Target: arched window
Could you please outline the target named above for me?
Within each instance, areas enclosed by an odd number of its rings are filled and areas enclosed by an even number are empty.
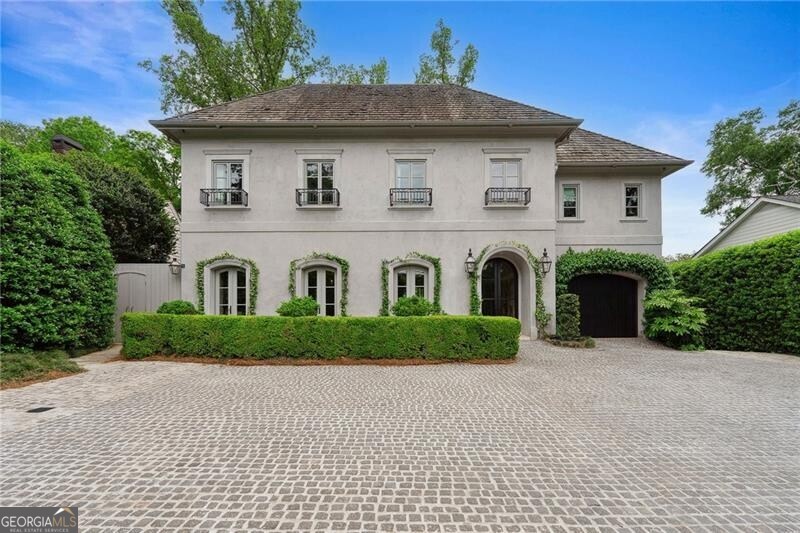
[[[339,303],[339,294],[337,269],[326,265],[310,265],[302,269],[302,275],[304,295],[313,298],[317,301],[318,305],[319,314],[325,316],[336,316]]]
[[[417,265],[405,265],[394,268],[395,290],[395,294],[394,299],[396,300],[402,297],[411,296],[419,296],[427,299],[428,291],[428,283],[429,273],[428,268]]]
[[[221,267],[212,270],[212,274],[214,289],[214,314],[223,315],[246,315],[248,307],[247,274],[244,268],[238,267]]]

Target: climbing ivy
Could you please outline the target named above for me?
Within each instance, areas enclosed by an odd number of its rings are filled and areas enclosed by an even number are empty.
[[[241,258],[237,257],[226,251],[220,255],[197,262],[196,268],[197,306],[199,313],[204,313],[204,271],[206,266],[222,260],[232,260],[239,261],[243,268],[246,264],[250,269],[250,289],[248,314],[253,315],[255,314],[256,303],[258,291],[258,279],[259,271],[255,262],[251,259]]]
[[[434,269],[434,280],[433,303],[434,313],[438,314],[442,313],[440,298],[441,294],[441,262],[440,258],[413,251],[403,257],[397,257],[393,259],[386,259],[382,261],[381,268],[382,298],[380,313],[381,316],[389,316],[390,298],[388,286],[390,272],[389,271],[389,265],[394,262],[411,260],[417,258],[428,262],[432,264]]]
[[[348,283],[349,263],[347,260],[329,253],[323,253],[314,252],[302,258],[295,259],[290,262],[288,291],[290,298],[296,296],[296,273],[298,263],[314,259],[325,259],[336,263],[340,265],[342,279],[341,283],[340,312],[340,316],[347,316],[346,310],[347,308],[349,287]]]
[[[650,254],[634,253],[627,253],[612,249],[594,249],[583,252],[575,252],[570,248],[557,259],[556,266],[556,292],[560,295],[568,292],[568,284],[574,277],[585,274],[608,274],[618,272],[629,272],[637,274],[647,281],[647,291],[673,288],[673,277],[665,262],[660,258]]]
[[[551,319],[551,314],[546,311],[543,299],[543,275],[541,265],[538,259],[533,253],[528,246],[522,243],[510,241],[504,241],[495,244],[489,245],[482,249],[475,259],[475,264],[479,265],[486,254],[492,249],[502,246],[510,246],[525,252],[529,264],[534,273],[535,281],[535,310],[534,314],[539,335],[542,336],[546,327],[549,323]],[[478,291],[478,270],[470,274],[470,315],[481,315],[481,303]]]

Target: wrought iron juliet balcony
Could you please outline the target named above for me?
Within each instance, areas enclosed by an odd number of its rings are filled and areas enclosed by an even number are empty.
[[[492,187],[485,190],[485,205],[515,205],[522,206],[530,204],[531,194],[531,188],[523,188],[519,187],[509,188],[502,188]]]
[[[308,206],[340,206],[340,194],[338,189],[316,189],[300,188],[296,190],[296,204],[301,207]]]
[[[248,193],[240,189],[229,189],[214,188],[212,189],[200,189],[200,203],[208,207],[221,206],[239,206],[246,207],[248,204]]]
[[[432,188],[390,188],[390,206],[432,206]]]

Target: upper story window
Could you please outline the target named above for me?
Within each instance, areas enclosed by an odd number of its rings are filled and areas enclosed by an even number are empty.
[[[576,219],[578,218],[579,186],[575,184],[564,184],[561,189],[561,218],[569,218]]]
[[[427,169],[425,160],[395,160],[395,176],[394,187],[390,189],[390,204],[393,206],[411,205],[412,206],[430,206],[432,203],[432,189],[427,187]]]
[[[642,185],[626,183],[623,188],[624,190],[624,214],[625,218],[642,218]]]
[[[491,159],[489,163],[489,187],[485,193],[485,206],[524,206],[530,202],[530,188],[521,188],[521,169],[522,163],[521,159]]]
[[[212,179],[211,188],[201,190],[201,203],[207,206],[247,206],[247,193],[244,189],[244,160],[212,160]]]
[[[335,206],[339,205],[339,191],[335,187],[335,160],[305,160],[303,165],[304,187],[297,190],[297,204],[301,206],[317,205],[322,206]]]
[[[518,159],[509,159],[505,160],[497,159],[492,159],[490,164],[491,172],[491,188],[515,188],[520,186],[520,171],[521,161]]]

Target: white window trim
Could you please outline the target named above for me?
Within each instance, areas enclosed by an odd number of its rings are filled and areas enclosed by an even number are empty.
[[[335,273],[335,316],[340,316],[341,312],[341,301],[342,279],[341,265],[337,262],[322,258],[312,258],[296,264],[295,279],[295,297],[305,297],[307,290],[305,272],[310,269],[321,267],[334,269]]]
[[[582,206],[582,191],[581,182],[571,181],[567,182],[559,183],[558,195],[557,214],[557,221],[562,222],[584,222]],[[576,217],[563,217],[563,203],[564,199],[563,192],[565,187],[572,187],[576,188]]]
[[[435,178],[433,160],[436,149],[414,148],[409,149],[387,149],[388,159],[388,186],[386,191],[387,205],[388,203],[389,189],[396,188],[396,170],[397,162],[408,161],[425,161],[425,188],[431,188],[435,195]],[[433,206],[411,204],[413,205],[405,205],[389,206],[388,209],[433,209]]]
[[[343,149],[311,149],[296,149],[295,151],[297,158],[297,188],[302,189],[307,188],[305,172],[306,172],[306,162],[323,161],[333,161],[334,165],[334,172],[333,187],[340,190],[340,205],[318,205],[296,206],[298,210],[333,210],[340,209],[345,198],[343,190],[342,159]],[[293,204],[295,191],[292,191]]]
[[[483,159],[483,171],[484,191],[491,187],[491,164],[493,160],[519,160],[519,188],[531,187],[531,181],[527,175],[528,168],[532,168],[530,162],[530,148],[524,147],[482,147]],[[528,209],[533,202],[533,196],[534,192],[532,188],[531,193],[531,203],[527,205],[483,205],[484,209]],[[485,200],[482,194],[480,198],[481,203],[485,204]]]
[[[645,186],[643,182],[635,182],[627,181],[622,183],[621,190],[621,199],[620,201],[621,209],[620,222],[646,222],[647,220],[646,216],[645,195]],[[635,186],[639,188],[639,203],[638,216],[634,217],[626,216],[626,204],[625,206],[626,187],[632,187]]]
[[[203,274],[204,284],[204,309],[206,314],[217,315],[217,298],[218,288],[216,284],[216,271],[223,268],[241,268],[245,270],[246,306],[246,314],[250,315],[250,288],[251,268],[249,264],[235,259],[223,259],[207,265],[204,268]]]
[[[242,190],[248,194],[248,205],[227,205],[205,206],[206,210],[227,209],[248,210],[252,196],[250,173],[250,156],[253,150],[247,149],[207,149],[202,151],[205,157],[205,169],[206,175],[204,188],[215,188],[214,167],[214,162],[242,162]]]
[[[417,267],[427,270],[426,275],[425,298],[432,303],[433,299],[433,286],[435,282],[433,278],[435,271],[433,264],[425,260],[417,258],[411,259],[404,259],[391,262],[387,266],[389,270],[389,278],[388,282],[389,300],[392,305],[397,301],[396,290],[397,290],[396,277],[396,269],[407,267]]]

